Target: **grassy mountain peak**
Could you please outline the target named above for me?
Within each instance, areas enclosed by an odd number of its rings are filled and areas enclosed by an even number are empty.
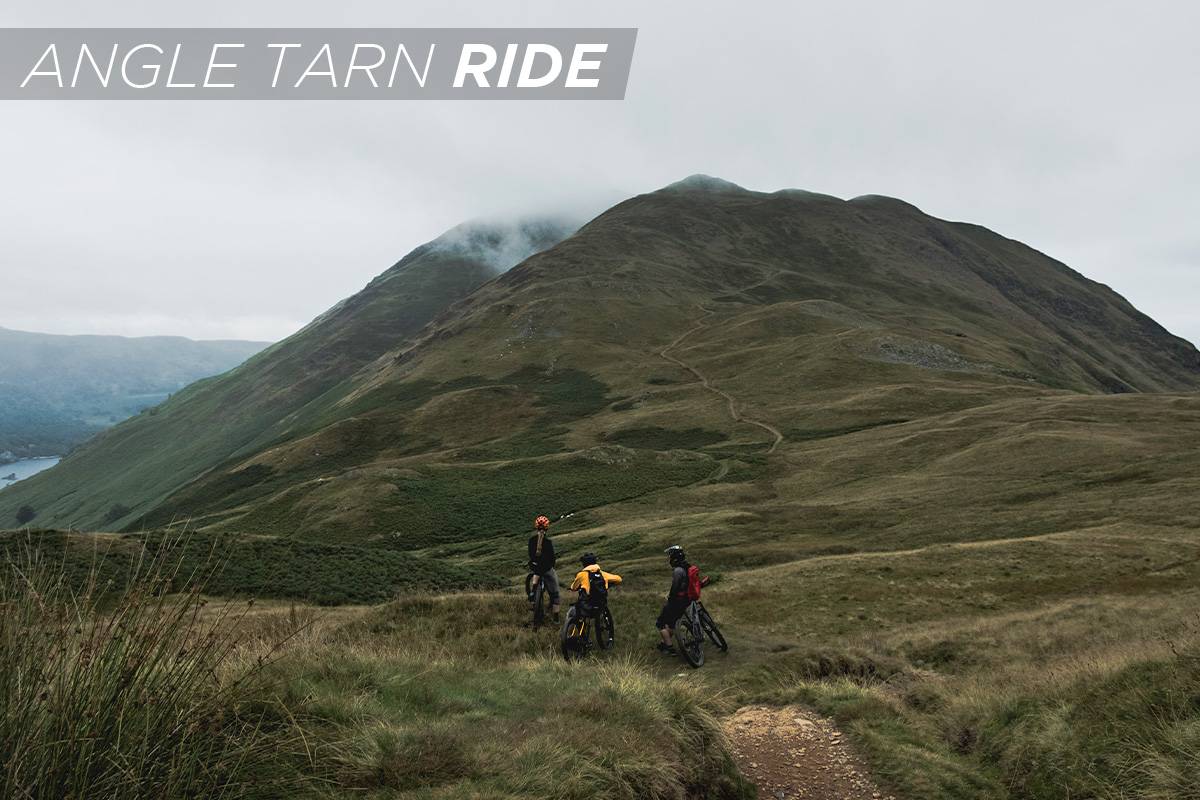
[[[814,441],[854,431],[888,428],[1061,393],[1188,391],[1200,388],[1200,353],[1132,308],[1123,298],[1036,251],[977,226],[938,220],[901,201],[869,196],[850,200],[793,191],[764,194],[696,175],[669,188],[628,199],[567,237],[563,227],[543,222],[502,230],[462,225],[410,254],[360,292],[233,373],[197,387],[155,413],[162,422],[123,429],[85,449],[75,463],[118,465],[143,479],[135,489],[125,477],[98,487],[94,475],[67,477],[70,458],[28,494],[46,505],[54,524],[97,525],[112,502],[135,510],[118,525],[159,526],[185,519],[226,530],[420,548],[435,529],[454,539],[495,531],[547,504],[563,516],[679,486],[745,480],[766,455],[777,470]],[[162,452],[159,441],[189,430],[181,447]],[[150,460],[155,478],[148,482],[145,463],[132,465],[122,450]],[[506,271],[496,266],[546,246]]]

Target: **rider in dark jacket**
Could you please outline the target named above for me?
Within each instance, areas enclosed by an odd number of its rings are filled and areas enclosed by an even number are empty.
[[[530,537],[528,544],[529,561],[528,568],[534,574],[533,585],[542,580],[546,581],[545,586],[550,596],[554,621],[559,622],[560,604],[559,585],[555,568],[556,558],[553,542],[547,535],[549,522],[548,518],[540,515],[535,522],[536,533]],[[532,593],[530,599],[531,603],[533,599]]]
[[[671,583],[666,603],[656,621],[661,640],[656,646],[662,652],[673,656],[676,652],[671,641],[672,629],[687,607],[689,601],[687,595],[689,564],[683,549],[677,545],[666,549],[673,570]]]

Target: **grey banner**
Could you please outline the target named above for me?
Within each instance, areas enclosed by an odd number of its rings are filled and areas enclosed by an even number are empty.
[[[532,28],[312,29],[130,29],[0,28],[0,99],[53,100],[153,99],[190,100],[349,100],[548,99],[623,100],[632,63],[637,28],[540,29]]]

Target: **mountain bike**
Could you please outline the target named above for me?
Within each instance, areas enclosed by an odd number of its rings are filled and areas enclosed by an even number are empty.
[[[568,662],[581,658],[597,647],[602,650],[611,649],[614,645],[614,625],[611,613],[606,606],[599,617],[580,616],[576,604],[572,604],[566,614],[561,635],[561,653]],[[595,640],[593,643],[593,631]]]
[[[546,591],[544,578],[540,579],[534,585],[533,580],[535,574],[531,572],[526,577],[525,586],[527,599],[532,594],[531,602],[533,619],[532,624],[535,630],[543,625],[548,616],[551,609],[550,593]]]
[[[691,667],[698,668],[703,665],[705,659],[704,644],[706,636],[722,653],[728,650],[727,642],[700,600],[695,600],[690,602],[674,627],[675,645]],[[702,585],[708,582],[706,578]]]

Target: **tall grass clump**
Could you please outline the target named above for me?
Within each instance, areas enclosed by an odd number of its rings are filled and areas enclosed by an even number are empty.
[[[748,800],[756,791],[738,772],[718,717],[733,710],[733,695],[696,682],[695,674],[675,676],[647,657],[645,642],[620,633],[614,650],[568,665],[559,653],[557,632],[532,629],[515,620],[511,600],[489,593],[442,595],[414,593],[373,609],[340,609],[319,621],[276,667],[289,706],[305,700],[303,727],[322,764],[334,769],[331,796],[395,800],[455,800],[465,798],[585,800],[596,796],[621,800]],[[629,620],[624,597],[616,597],[614,615]]]
[[[0,584],[0,757],[4,798],[113,798],[251,797],[275,795],[282,737],[267,732],[269,714],[260,658],[231,672],[226,662],[239,646],[237,627],[246,603],[209,609],[197,586],[182,594],[171,592],[172,583],[182,578],[164,561],[132,552],[124,586],[98,582],[95,571],[84,585],[73,584],[59,568],[32,548],[6,559]]]
[[[1179,800],[1200,798],[1200,682],[1200,647],[1192,646],[1164,657],[1130,663],[1108,675],[1082,679],[1068,690],[1048,698],[1022,697],[995,710],[980,735],[980,753],[998,763],[1013,797],[1040,800],[1065,796],[1125,797],[1140,800]]]

